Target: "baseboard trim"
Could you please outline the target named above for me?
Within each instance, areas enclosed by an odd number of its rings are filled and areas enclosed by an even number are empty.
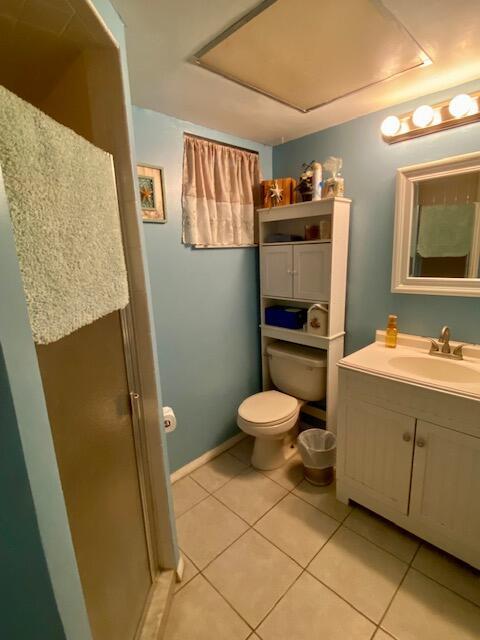
[[[200,456],[174,472],[170,476],[171,482],[173,483],[188,475],[198,468],[216,457],[242,440],[246,437],[246,433],[240,432],[240,433],[230,438],[216,447],[206,452]]]

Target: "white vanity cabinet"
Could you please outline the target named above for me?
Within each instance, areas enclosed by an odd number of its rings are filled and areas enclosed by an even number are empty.
[[[371,496],[380,502],[384,502],[390,508],[406,514],[408,509],[415,429],[415,419],[411,417],[369,403],[358,399],[353,399],[345,409],[345,424],[352,427],[345,430],[345,446],[344,474],[353,481],[366,488]]]
[[[308,243],[300,245],[277,245],[264,248],[262,252],[262,264],[263,292],[265,296],[275,296],[315,301],[328,301],[330,292],[331,254],[331,242],[326,243]]]
[[[417,420],[415,453],[413,460],[412,483],[410,503],[410,515],[426,527],[436,529],[468,546],[480,545],[480,438],[457,432],[439,425]]]
[[[352,499],[426,540],[480,569],[480,404],[477,400],[450,395],[431,389],[341,367],[339,379],[338,451],[337,460],[337,497],[344,502]]]

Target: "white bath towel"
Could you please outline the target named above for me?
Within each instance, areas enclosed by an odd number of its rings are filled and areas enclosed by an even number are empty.
[[[16,245],[34,340],[41,345],[53,342],[113,311],[128,305],[128,288],[112,159],[111,155],[93,145],[74,132],[0,86],[0,163],[15,235]]]

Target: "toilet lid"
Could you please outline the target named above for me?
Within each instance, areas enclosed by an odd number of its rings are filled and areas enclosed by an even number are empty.
[[[273,390],[256,394],[249,397],[243,401],[238,410],[239,416],[246,421],[262,425],[269,425],[282,422],[290,418],[298,409],[298,399],[278,391]]]

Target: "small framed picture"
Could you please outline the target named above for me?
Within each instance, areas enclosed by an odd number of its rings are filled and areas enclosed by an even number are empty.
[[[166,223],[166,216],[164,192],[163,168],[143,164],[137,165],[138,179],[140,197],[142,216],[142,220],[145,222]]]

